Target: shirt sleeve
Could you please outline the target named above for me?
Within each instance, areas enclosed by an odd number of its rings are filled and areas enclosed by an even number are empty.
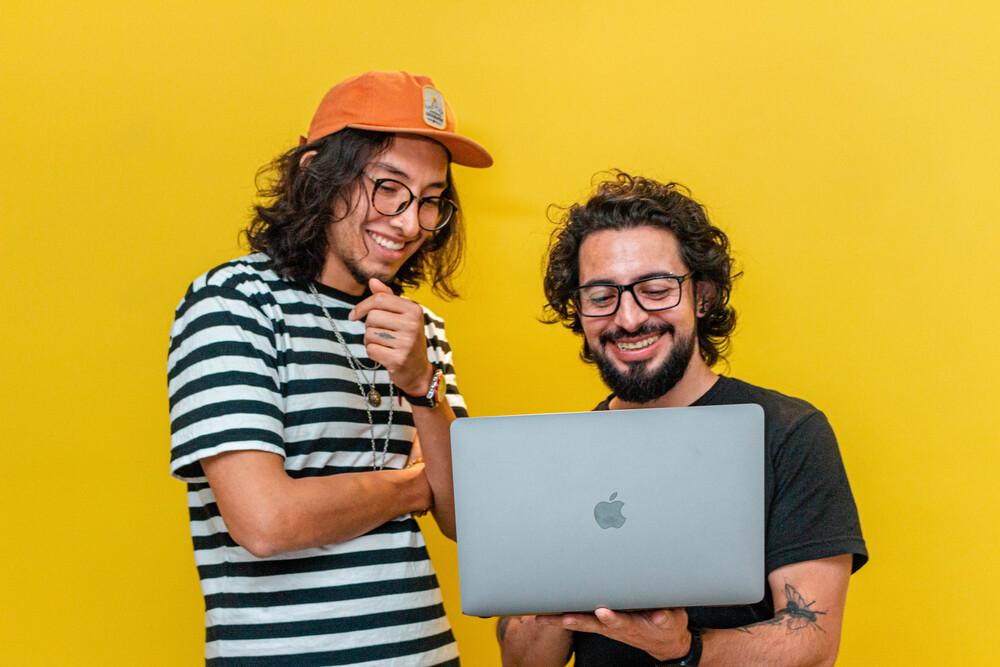
[[[446,384],[446,399],[457,417],[461,418],[468,416],[467,406],[458,388],[451,347],[447,340],[444,321],[424,307],[425,333],[428,344],[428,353],[429,359],[433,365],[443,371]]]
[[[768,573],[784,565],[849,553],[854,556],[852,571],[859,569],[868,559],[856,507],[834,433],[825,416],[816,410],[792,429],[775,454],[775,490],[771,505],[767,544],[766,565]]]
[[[283,406],[273,323],[253,297],[231,288],[204,285],[190,289],[178,307],[172,329],[167,368],[171,426],[171,475],[187,482],[205,482],[200,460],[228,451],[256,450],[274,453],[284,457]]]

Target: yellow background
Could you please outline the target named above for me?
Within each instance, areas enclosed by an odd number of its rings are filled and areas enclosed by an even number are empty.
[[[729,373],[809,399],[827,412],[839,435],[873,560],[851,582],[840,664],[997,664],[1000,653],[989,637],[997,616],[997,377],[1000,59],[996,30],[1000,13],[992,2],[508,2],[68,3],[4,0],[0,3],[0,184],[3,344],[0,348],[3,526],[0,661],[7,664],[196,665],[202,656],[202,608],[188,534],[183,485],[169,478],[165,360],[172,310],[192,277],[240,253],[237,238],[254,195],[254,170],[295,142],[329,84],[366,69],[402,69],[431,74],[456,110],[461,128],[492,149],[498,165],[484,172],[458,168],[457,177],[468,217],[470,246],[461,302],[426,301],[447,318],[463,389],[475,415],[588,409],[605,393],[594,372],[577,361],[578,343],[565,331],[539,324],[541,259],[550,228],[545,207],[584,197],[594,173],[612,166],[687,184],[728,232],[745,275],[733,297],[741,316]],[[466,665],[495,664],[492,623],[460,616],[454,545],[427,531]]]

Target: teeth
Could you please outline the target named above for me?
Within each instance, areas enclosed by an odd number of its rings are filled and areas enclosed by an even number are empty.
[[[404,247],[404,243],[400,242],[394,242],[389,239],[377,234],[373,232],[369,232],[374,241],[380,246],[392,250],[399,250]]]
[[[622,350],[636,350],[645,348],[655,343],[659,339],[660,335],[656,335],[633,342],[617,342],[616,345]]]

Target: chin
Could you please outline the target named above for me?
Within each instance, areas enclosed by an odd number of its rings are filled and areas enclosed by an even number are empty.
[[[627,403],[643,404],[656,400],[672,390],[683,377],[694,353],[694,342],[692,337],[678,339],[676,344],[650,359],[627,363],[603,352],[594,355],[597,366],[606,385]]]
[[[384,283],[389,284],[395,277],[399,269],[379,269],[375,267],[360,266],[355,264],[347,266],[351,275],[358,284],[367,287],[370,279],[374,278]]]

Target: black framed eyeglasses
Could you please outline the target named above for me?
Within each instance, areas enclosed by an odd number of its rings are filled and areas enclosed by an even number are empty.
[[[629,284],[593,284],[580,287],[573,291],[573,298],[578,314],[585,317],[605,317],[614,315],[620,307],[621,295],[625,292],[631,293],[638,306],[648,312],[661,311],[676,307],[681,301],[683,283],[692,276],[693,272],[678,276],[667,274],[642,279]]]
[[[376,178],[364,172],[362,173],[374,183],[371,194],[371,203],[375,210],[382,215],[391,217],[402,214],[417,199],[418,223],[421,228],[427,231],[437,231],[446,226],[453,218],[458,206],[447,197],[437,196],[418,197],[403,183],[393,178]]]

